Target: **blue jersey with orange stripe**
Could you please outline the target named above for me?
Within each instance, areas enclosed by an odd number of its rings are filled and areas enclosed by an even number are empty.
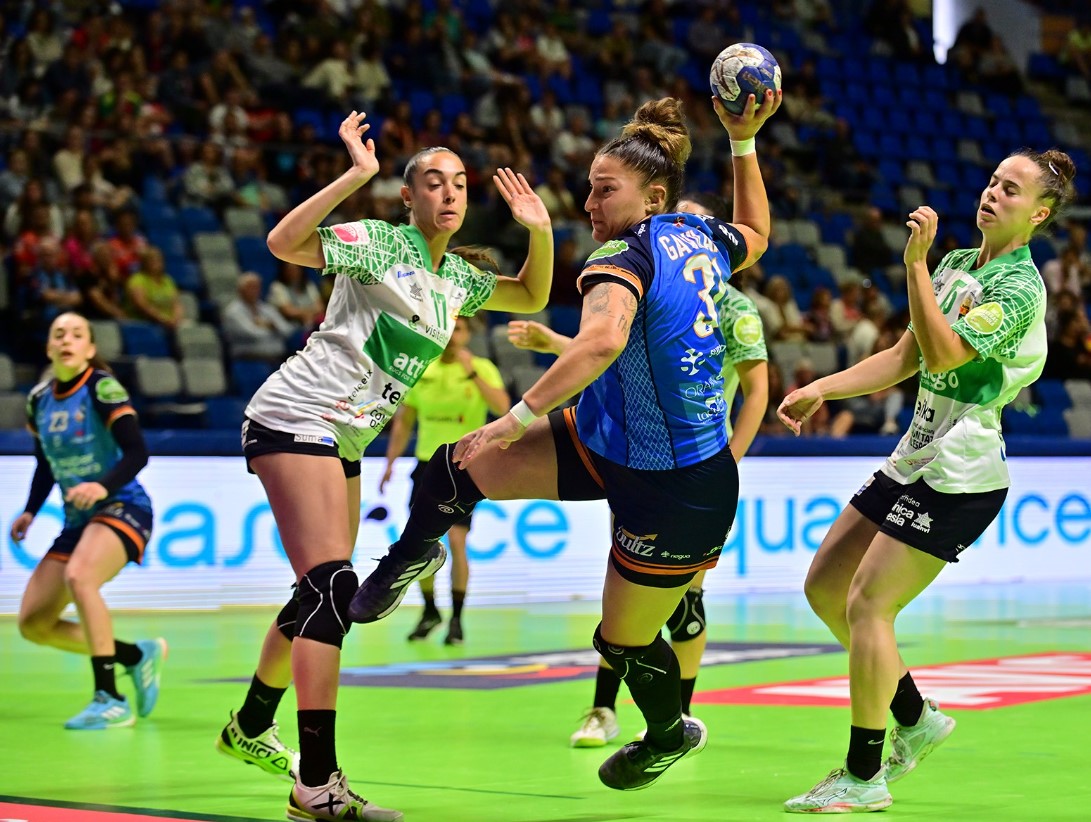
[[[51,470],[63,496],[71,488],[81,483],[98,481],[120,460],[121,451],[110,432],[110,426],[119,416],[135,413],[125,389],[109,372],[89,368],[76,384],[63,393],[58,393],[56,381],[42,382],[30,392],[27,408],[29,429],[40,441]],[[151,510],[151,502],[144,489],[136,480],[132,480],[88,511],[82,511],[65,502],[65,528],[83,526],[102,509],[112,503],[123,502]]]
[[[595,283],[610,282],[626,286],[637,297],[638,305],[626,347],[608,369],[583,392],[575,413],[579,437],[592,451],[616,463],[641,470],[666,470],[699,463],[722,451],[727,444],[722,374],[726,348],[718,319],[731,274],[747,257],[746,241],[734,226],[714,218],[690,214],[667,214],[648,217],[590,255],[577,282],[582,294]]]

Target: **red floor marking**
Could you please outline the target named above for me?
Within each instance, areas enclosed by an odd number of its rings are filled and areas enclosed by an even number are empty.
[[[161,822],[165,817],[181,822],[197,822],[179,817],[150,816],[136,813],[120,813],[63,808],[55,808],[38,805],[28,805],[4,803],[0,802],[0,822]]]
[[[988,709],[1073,696],[1091,694],[1091,654],[1069,653],[1047,653],[1032,655],[910,668],[914,679],[923,694],[936,699],[942,706],[963,709]],[[705,704],[814,706],[849,706],[849,681],[847,677],[788,682],[702,692],[694,696],[694,702]]]

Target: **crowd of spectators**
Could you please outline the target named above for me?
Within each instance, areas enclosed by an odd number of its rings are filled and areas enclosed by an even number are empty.
[[[572,283],[591,242],[582,208],[588,161],[640,103],[669,93],[683,99],[694,143],[689,186],[732,200],[731,153],[708,102],[707,65],[729,41],[768,37],[785,69],[786,107],[762,134],[761,159],[776,226],[784,221],[821,221],[833,212],[846,219],[833,243],[844,246],[844,261],[817,282],[793,275],[791,260],[771,257],[736,278],[759,306],[770,343],[836,346],[839,365],[850,364],[891,343],[906,324],[899,251],[890,244],[889,229],[905,221],[900,213],[870,203],[879,165],[853,148],[854,123],[824,95],[818,64],[851,35],[869,37],[871,56],[934,64],[929,28],[907,0],[874,0],[860,21],[838,0],[781,0],[769,3],[682,3],[669,0],[513,0],[495,3],[442,0],[253,0],[241,3],[178,0],[101,3],[9,4],[0,15],[0,252],[4,257],[3,350],[22,362],[37,363],[45,329],[58,312],[76,308],[93,319],[153,323],[171,335],[189,323],[215,324],[230,356],[277,362],[304,340],[324,312],[323,292],[312,272],[281,265],[272,276],[243,270],[233,296],[218,302],[200,285],[190,300],[171,265],[190,250],[160,248],[147,224],[150,179],[170,206],[208,209],[222,225],[230,211],[250,210],[267,225],[333,178],[345,163],[333,126],[350,109],[367,111],[381,164],[378,176],[339,207],[330,220],[402,217],[400,169],[420,146],[442,144],[456,150],[466,162],[473,207],[459,241],[490,245],[504,264],[524,243],[490,181],[494,168],[508,165],[526,172],[553,217],[558,247],[554,305],[579,304]],[[1042,269],[1050,292],[1050,377],[1091,377],[1091,341],[1085,303],[1091,291],[1091,260],[1082,223],[1071,221],[1049,247]],[[1026,84],[981,9],[963,26],[951,51],[950,66],[968,85],[1018,95]],[[892,431],[900,407],[896,390],[830,411],[813,429],[838,436],[853,430]],[[1064,59],[1086,76],[1091,27],[1074,29]],[[785,386],[805,381],[812,363],[803,356],[784,374],[774,361],[772,405]],[[957,242],[941,232],[932,263]]]

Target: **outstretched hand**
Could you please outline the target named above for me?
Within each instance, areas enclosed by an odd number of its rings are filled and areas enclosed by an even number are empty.
[[[800,436],[802,424],[818,410],[824,401],[823,395],[811,384],[794,391],[785,396],[777,410],[777,416],[796,436]]]
[[[370,177],[374,176],[379,170],[379,163],[375,153],[374,139],[363,140],[363,135],[370,129],[370,125],[363,121],[367,114],[353,110],[340,126],[338,133],[345,145],[352,161],[353,167]]]
[[[507,333],[508,339],[516,348],[544,353],[559,354],[552,331],[541,323],[531,320],[513,320],[508,322]]]
[[[531,230],[547,230],[551,228],[551,220],[545,205],[522,174],[513,172],[510,168],[499,168],[493,178],[494,184],[509,207],[515,220],[521,225]]]
[[[526,429],[513,415],[509,413],[462,437],[456,445],[451,459],[459,468],[464,468],[492,442],[499,442],[499,447],[506,450],[511,444],[522,437]]]
[[[783,90],[775,92],[767,89],[759,107],[754,94],[749,95],[743,112],[737,116],[726,109],[718,97],[712,96],[714,109],[720,121],[732,140],[739,141],[754,137],[763,125],[779,108],[783,99]]]

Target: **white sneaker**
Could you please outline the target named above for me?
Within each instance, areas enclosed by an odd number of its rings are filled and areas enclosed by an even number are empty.
[[[936,700],[926,698],[921,716],[916,725],[910,726],[895,725],[891,731],[889,739],[892,753],[886,761],[887,781],[893,782],[905,776],[910,772],[951,734],[956,725],[956,721],[940,712]]]
[[[582,748],[602,747],[609,741],[617,737],[620,731],[615,711],[602,707],[593,707],[585,714],[581,726],[570,738],[571,747]]]
[[[366,822],[398,822],[404,818],[401,812],[376,806],[351,790],[343,773],[339,770],[331,775],[330,782],[323,786],[315,788],[304,786],[297,780],[290,794],[285,816],[294,822],[314,822],[318,820],[362,820]]]
[[[255,737],[247,737],[243,732],[238,722],[236,712],[230,711],[230,720],[216,740],[215,746],[218,751],[248,764],[257,766],[262,770],[283,780],[295,782],[298,771],[299,753],[283,744],[278,735],[278,726],[276,722]]]
[[[842,813],[878,811],[889,807],[893,800],[887,787],[885,768],[880,768],[879,772],[869,780],[861,780],[843,768],[837,768],[807,793],[787,800],[784,805],[785,812],[795,813]]]

